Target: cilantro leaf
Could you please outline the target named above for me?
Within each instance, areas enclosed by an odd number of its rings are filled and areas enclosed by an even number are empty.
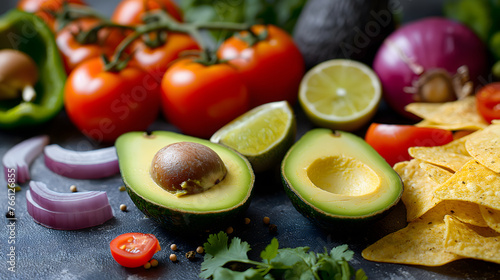
[[[260,256],[262,259],[267,261],[267,263],[270,263],[272,259],[276,257],[278,253],[279,242],[278,241],[276,238],[274,238],[270,241],[272,242],[261,252]]]
[[[248,260],[247,252],[251,249],[249,244],[236,237],[232,239],[231,243],[228,248],[228,237],[226,233],[221,231],[217,234],[211,234],[204,245],[205,253],[206,253],[201,268],[202,272],[200,273],[199,277],[207,279],[213,275],[228,262],[233,262],[235,261],[244,262]]]
[[[211,278],[214,280],[233,279],[238,280],[257,280],[290,279],[304,280],[315,279],[320,280],[324,279],[345,280],[349,280],[354,277],[357,280],[364,280],[368,279],[362,268],[356,271],[348,262],[353,258],[354,252],[349,250],[347,245],[343,245],[333,248],[329,253],[325,247],[324,253],[319,253],[309,252],[309,247],[286,248],[279,249],[279,241],[274,237],[271,242],[260,254],[263,262],[257,262],[249,259],[247,254],[250,249],[249,244],[236,237],[234,237],[228,247],[228,236],[224,231],[217,234],[211,234],[204,246],[206,252],[199,276],[206,279]],[[243,263],[252,266],[244,271],[234,271],[224,266],[229,263]]]

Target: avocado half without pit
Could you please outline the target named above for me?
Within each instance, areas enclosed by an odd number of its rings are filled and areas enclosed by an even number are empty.
[[[170,231],[192,234],[202,233],[208,230],[222,229],[236,219],[241,218],[249,206],[255,179],[254,173],[248,160],[233,150],[207,140],[167,131],[156,131],[148,135],[141,132],[131,132],[123,134],[115,141],[122,178],[130,197],[136,206],[148,217]]]
[[[285,190],[295,208],[302,214],[326,229],[334,230],[340,225],[352,225],[356,227],[366,225],[367,222],[377,220],[389,212],[391,208],[399,202],[403,189],[403,184],[399,176],[385,160],[368,144],[358,136],[345,132],[318,128],[309,131],[298,140],[288,152],[282,162],[281,170],[282,178]]]

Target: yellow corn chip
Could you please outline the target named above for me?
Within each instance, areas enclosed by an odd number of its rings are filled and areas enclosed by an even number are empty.
[[[433,114],[441,107],[443,103],[429,103],[419,102],[415,102],[409,104],[405,106],[405,110],[423,119],[423,120],[427,120],[427,117]]]
[[[444,168],[425,162],[422,162],[418,165],[423,169],[424,169],[429,177],[430,178],[438,184],[442,184],[447,180],[453,175],[453,173]]]
[[[410,160],[412,161],[400,162],[394,165],[394,169],[400,176],[405,187],[401,198],[406,207],[407,215],[407,221],[413,221],[421,216],[440,202],[440,200],[434,197],[433,193],[440,185],[433,181],[420,166],[421,160]]]
[[[444,243],[445,249],[447,252],[465,257],[483,260],[498,263],[500,263],[500,235],[488,228],[477,229],[481,231],[479,232],[472,229],[472,228],[450,216],[446,216],[444,220],[446,226]]]
[[[428,211],[420,218],[426,220],[431,220],[442,221],[446,215],[450,215],[465,223],[481,227],[488,227],[488,225],[484,218],[478,205],[474,203],[464,201],[448,200],[444,200]]]
[[[481,206],[479,206],[482,215],[488,227],[500,233],[500,212],[499,210],[495,210],[487,207]]]
[[[500,136],[493,133],[481,133],[468,139],[465,144],[467,150],[470,155],[480,163],[485,166],[496,172],[500,172]]]
[[[497,173],[487,168],[480,164],[475,160],[470,160],[448,180],[437,189],[436,189],[434,193],[436,197],[442,200],[455,200],[468,201],[492,208],[496,210],[500,210],[500,174]]]
[[[436,147],[413,147],[409,148],[408,152],[413,158],[417,159],[433,164],[440,166],[445,167],[453,171],[457,171],[466,163],[472,158],[466,155],[449,152],[438,146]]]
[[[434,266],[439,266],[463,258],[455,254],[446,252],[443,243],[446,227],[443,221],[439,222],[420,220],[419,221],[410,223],[404,228],[388,235],[379,240],[362,251],[362,256],[366,259],[371,261],[397,263],[417,265]]]
[[[406,106],[405,110],[414,114],[424,119],[424,122],[420,122],[417,126],[433,127],[438,128],[452,130],[476,130],[486,127],[488,124],[477,111],[475,97],[470,96],[463,99],[455,101],[442,103],[412,103]]]

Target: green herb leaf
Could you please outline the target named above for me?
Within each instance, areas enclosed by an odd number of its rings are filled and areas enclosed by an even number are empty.
[[[272,259],[276,257],[278,253],[279,242],[278,241],[276,238],[274,238],[270,241],[272,242],[261,252],[260,256],[262,259],[267,261],[267,263],[270,263]]]
[[[356,271],[349,263],[355,253],[349,250],[347,245],[342,245],[334,248],[329,252],[325,249],[324,253],[318,253],[310,252],[308,247],[286,248],[279,249],[279,241],[274,237],[271,242],[260,254],[263,262],[257,262],[249,259],[247,254],[250,249],[250,245],[235,236],[228,247],[228,237],[226,233],[222,232],[210,235],[204,246],[206,254],[202,266],[202,270],[199,276],[206,279],[221,280],[227,279],[244,280],[296,279],[301,280],[318,279],[351,280],[354,276],[356,280],[366,280],[367,278],[363,270],[360,269]],[[231,269],[236,264],[243,264],[252,266],[244,271],[235,271]]]
[[[244,262],[248,259],[247,253],[251,248],[247,242],[243,242],[237,237],[233,238],[229,247],[228,246],[228,237],[226,233],[221,231],[217,234],[211,234],[204,245],[205,253],[204,261],[201,266],[202,271],[199,276],[208,279],[213,275],[227,263],[235,261]]]

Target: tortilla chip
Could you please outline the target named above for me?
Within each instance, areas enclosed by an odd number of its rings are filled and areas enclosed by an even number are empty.
[[[405,110],[423,119],[423,120],[427,120],[427,117],[433,114],[441,107],[443,103],[429,103],[419,102],[415,102],[409,104],[405,106]]]
[[[440,200],[434,197],[433,193],[440,185],[438,184],[428,176],[425,170],[420,167],[421,160],[410,160],[412,161],[400,162],[394,165],[394,170],[399,174],[404,186],[404,190],[401,198],[406,208],[407,214],[407,221],[413,221],[421,216],[440,202]]]
[[[442,221],[446,215],[450,215],[463,222],[473,225],[481,227],[487,227],[488,225],[484,218],[478,205],[474,203],[463,201],[447,200],[443,200],[438,204],[434,207],[426,212],[421,218],[423,220]]]
[[[408,151],[410,155],[414,158],[436,165],[440,166],[445,167],[453,171],[457,171],[466,163],[472,158],[466,155],[449,152],[445,150],[439,146],[436,147],[410,147]]]
[[[418,124],[417,126],[421,126],[432,127],[451,130],[476,130],[488,126],[488,124],[477,111],[476,104],[476,100],[474,96],[470,96],[463,99],[450,102],[440,103],[412,103],[406,106],[405,110],[414,114],[424,119],[425,121]]]
[[[468,201],[492,208],[496,210],[500,210],[500,174],[497,173],[483,166],[475,160],[470,160],[448,180],[437,189],[436,189],[434,193],[437,198],[443,200],[455,200]]]
[[[445,222],[436,222],[420,220],[417,222],[411,222],[404,228],[388,235],[379,240],[362,251],[362,256],[366,259],[371,261],[397,263],[417,265],[434,266],[439,266],[463,258],[453,253],[446,252],[443,241],[446,229]]]
[[[480,163],[485,166],[496,172],[500,172],[500,136],[493,133],[482,133],[468,139],[465,144],[466,148],[470,155]]]
[[[447,180],[453,175],[453,173],[444,168],[425,162],[422,162],[418,165],[423,169],[424,169],[427,174],[427,176],[438,184],[442,184]]]
[[[481,206],[479,206],[482,215],[488,227],[500,233],[500,212],[499,210],[495,210],[487,207]]]
[[[445,222],[445,235],[444,244],[446,252],[447,252],[465,257],[488,261],[498,263],[500,263],[500,235],[488,228],[483,228],[476,231],[472,229],[472,228],[450,216],[446,216],[444,220]]]

